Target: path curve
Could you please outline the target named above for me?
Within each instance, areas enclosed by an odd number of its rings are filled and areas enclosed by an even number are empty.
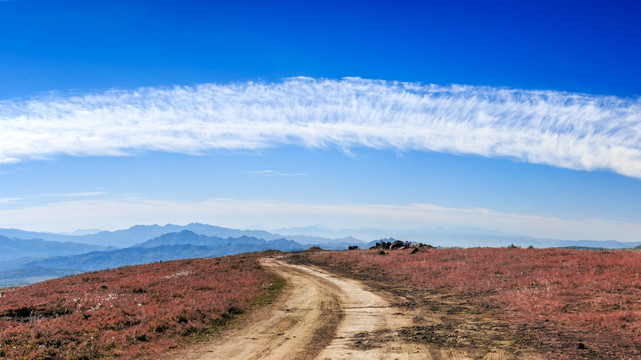
[[[201,360],[230,359],[432,359],[428,347],[401,341],[397,335],[397,330],[412,323],[411,316],[404,313],[380,296],[368,290],[366,286],[358,281],[340,278],[314,267],[288,264],[274,259],[266,258],[261,263],[284,278],[288,284],[284,292],[268,309],[260,310],[252,314],[243,322],[244,326],[228,331],[221,337],[205,345],[181,353],[175,359]]]

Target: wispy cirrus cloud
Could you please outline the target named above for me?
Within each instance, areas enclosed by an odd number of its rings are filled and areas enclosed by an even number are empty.
[[[0,205],[5,204],[12,204],[17,203],[23,200],[22,198],[17,197],[13,197],[11,198],[0,198]]]
[[[282,172],[271,170],[258,170],[256,171],[250,171],[247,173],[251,176],[256,177],[260,176],[267,177],[281,177],[302,176],[309,176],[309,174],[305,173],[292,173]]]
[[[214,149],[258,149],[291,144],[313,148],[333,146],[345,148],[368,147],[385,149],[429,151],[511,158],[522,161],[578,170],[606,169],[628,176],[641,178],[641,100],[551,91],[537,91],[453,85],[443,86],[347,78],[340,80],[293,78],[275,83],[259,83],[205,84],[193,87],[145,88],[134,90],[117,90],[79,96],[52,95],[24,100],[0,101],[0,164],[59,155],[122,155],[137,151],[163,151],[195,154]]]
[[[81,192],[65,193],[61,193],[47,194],[47,196],[54,197],[72,198],[75,197],[91,197],[98,196],[106,194],[106,192],[102,191],[93,191],[89,192]]]

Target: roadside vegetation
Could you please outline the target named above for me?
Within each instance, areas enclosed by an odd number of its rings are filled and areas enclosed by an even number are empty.
[[[490,316],[504,323],[506,332],[519,333],[514,342],[533,347],[546,358],[562,359],[599,358],[641,358],[641,252],[627,250],[615,251],[600,251],[549,249],[523,249],[511,247],[507,248],[444,249],[399,250],[395,251],[363,250],[336,252],[318,252],[299,255],[298,261],[305,261],[365,280],[383,284],[391,291],[438,310],[437,302],[458,304],[447,309],[450,314],[459,311],[469,303],[479,318]],[[417,341],[440,341],[440,345],[469,345],[475,334],[471,333],[458,337],[454,328],[438,333],[438,328],[424,328],[413,339]]]
[[[159,354],[212,334],[250,306],[265,303],[282,288],[283,282],[264,270],[258,262],[265,253],[254,253],[218,258],[195,259],[156,263],[81,274],[23,287],[0,289],[0,356],[12,359],[87,359],[107,358],[138,359],[157,358]]]

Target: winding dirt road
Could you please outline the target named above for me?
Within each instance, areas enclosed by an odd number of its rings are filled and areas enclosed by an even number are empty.
[[[395,330],[412,324],[412,316],[393,306],[386,300],[370,291],[360,282],[338,278],[317,268],[287,264],[273,259],[264,259],[263,264],[285,278],[288,284],[282,296],[268,308],[249,315],[241,327],[232,329],[210,343],[178,354],[175,359],[207,360],[214,359],[431,359],[429,350],[423,346],[400,341]]]

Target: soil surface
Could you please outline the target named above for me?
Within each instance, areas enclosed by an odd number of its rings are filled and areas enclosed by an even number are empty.
[[[407,305],[414,300],[366,285],[359,281],[334,274],[311,265],[285,263],[280,259],[265,258],[262,263],[287,281],[287,286],[281,295],[270,305],[251,313],[214,340],[171,355],[171,359],[203,360],[208,359],[435,359],[538,359],[542,357],[524,349],[514,352],[510,346],[500,346],[513,340],[502,336],[491,321],[483,322],[490,328],[477,329],[498,342],[499,346],[475,343],[483,340],[475,339],[466,340],[466,346],[448,342],[451,337],[466,337],[465,333],[459,333],[458,322],[443,308],[436,307],[427,314],[423,306]]]

